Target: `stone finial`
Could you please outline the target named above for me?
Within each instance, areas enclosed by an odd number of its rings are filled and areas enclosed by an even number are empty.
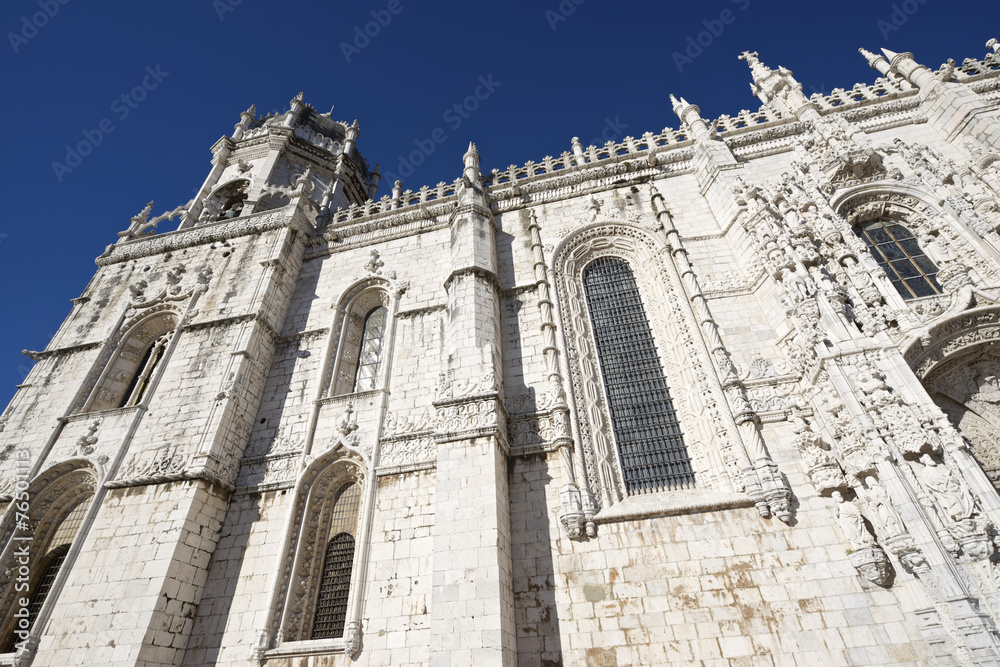
[[[669,98],[671,102],[673,112],[680,118],[682,107],[687,103],[683,101],[683,97],[679,99],[670,93]]]
[[[908,52],[897,53],[882,47],[882,52],[889,61],[890,69],[896,72],[903,77],[910,83],[919,88],[925,93],[940,83],[935,75],[925,66],[915,61],[912,53]]]
[[[745,51],[737,58],[747,62],[755,81],[759,79],[766,78],[771,72],[770,68],[759,61],[758,52]]]
[[[871,69],[878,71],[883,76],[887,75],[890,69],[889,61],[881,55],[875,54],[863,48],[859,48],[859,52],[867,61]]]
[[[480,162],[480,156],[475,142],[470,142],[468,149],[463,157],[465,167],[463,174],[464,178],[473,184],[478,183],[481,178],[481,174],[479,166]]]
[[[249,129],[256,119],[256,105],[252,105],[245,111],[241,112],[240,122],[235,127],[232,136],[233,141],[237,141],[242,138],[247,129]]]
[[[584,149],[578,136],[571,139],[571,148],[577,165],[586,163],[586,158]]]
[[[301,92],[290,101],[290,107],[283,124],[285,127],[289,128],[293,127],[298,118],[299,114],[304,107],[303,99],[305,94]]]
[[[706,122],[700,115],[700,108],[696,105],[690,103],[682,97],[678,99],[674,96],[670,95],[674,113],[678,116],[687,130],[695,140],[712,137],[712,132]]]
[[[995,53],[1000,52],[1000,43],[996,38],[992,38],[986,42],[986,47],[992,49]]]
[[[403,191],[402,186],[401,180],[396,180],[393,187],[392,192],[392,200],[399,200],[402,196]]]
[[[345,134],[345,140],[343,148],[343,155],[350,155],[355,149],[356,141],[360,134],[360,127],[357,119],[355,119],[351,125],[347,127]]]

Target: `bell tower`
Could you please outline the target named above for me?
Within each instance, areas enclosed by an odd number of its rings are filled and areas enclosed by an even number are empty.
[[[359,123],[340,122],[306,104],[300,92],[284,113],[258,117],[254,106],[242,113],[234,132],[213,144],[212,168],[193,201],[154,217],[151,201],[97,260],[98,271],[45,351],[27,353],[38,362],[4,414],[4,436],[15,436],[18,457],[4,457],[3,476],[23,480],[30,508],[24,530],[31,529],[30,591],[21,617],[15,578],[0,573],[0,652],[13,650],[34,665],[57,664],[61,651],[88,651],[88,660],[103,664],[179,664],[188,642],[248,438],[264,397],[266,377],[283,334],[308,241],[328,223],[331,211],[364,202],[376,193],[380,177],[358,152]],[[17,537],[22,529],[7,512],[0,534]],[[9,562],[20,541],[4,539],[3,562]],[[180,217],[176,230],[166,231],[162,223]],[[80,620],[101,617],[100,628]]]

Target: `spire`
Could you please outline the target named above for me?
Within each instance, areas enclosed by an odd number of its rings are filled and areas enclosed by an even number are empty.
[[[355,119],[351,125],[347,129],[345,133],[345,141],[343,149],[343,155],[350,155],[355,149],[356,141],[360,134],[360,127],[357,119]]]
[[[686,102],[683,101],[683,97],[679,99],[672,94],[668,95],[672,105],[673,112],[679,117],[681,116],[681,111]]]
[[[765,65],[759,60],[757,52],[744,51],[738,58],[745,61],[750,68],[753,80],[751,87],[752,92],[764,104],[769,104],[778,110],[790,116],[797,116],[802,109],[808,106],[815,108],[802,92],[802,85],[795,79],[791,70],[781,66],[774,70]]]
[[[772,71],[769,67],[760,62],[757,52],[744,51],[738,58],[741,60],[746,61],[750,69],[755,83],[760,84],[762,80],[771,75]]]
[[[463,157],[465,168],[462,175],[473,184],[478,184],[481,179],[481,173],[479,168],[480,158],[476,144],[474,142],[470,142],[468,149]]]
[[[678,99],[671,93],[670,98],[673,108],[674,113],[678,116],[694,140],[708,139],[712,138],[713,134],[705,120],[700,115],[700,107],[689,103],[682,97]]]
[[[300,113],[304,107],[304,93],[300,92],[289,102],[290,109],[284,121],[284,126],[289,128],[293,127]]]
[[[236,141],[242,138],[247,129],[249,129],[256,119],[256,105],[252,104],[246,111],[242,112],[240,121],[235,127],[231,138]]]
[[[863,48],[859,48],[859,51],[869,64],[870,68],[879,72],[882,76],[886,76],[890,70],[890,66],[887,59],[881,55],[875,54]]]
[[[890,71],[894,71],[925,93],[935,87],[939,82],[934,74],[925,66],[916,62],[912,53],[908,52],[897,53],[882,47],[882,52],[889,61]]]

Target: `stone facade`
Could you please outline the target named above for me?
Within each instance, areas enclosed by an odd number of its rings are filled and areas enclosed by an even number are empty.
[[[685,99],[672,100],[681,127],[601,146],[572,145],[563,155],[483,174],[474,144],[456,181],[376,197],[380,177],[358,152],[359,125],[336,122],[295,97],[286,113],[259,118],[252,107],[214,147],[213,169],[192,202],[155,217],[149,204],[97,261],[98,271],[59,330],[0,419],[0,643],[0,665],[603,665],[1000,664],[1000,454],[1000,56],[994,39],[986,56],[929,70],[907,54],[861,52],[881,79],[807,99],[790,71],[745,54],[761,109],[708,121]],[[628,285],[641,318],[602,325],[593,279],[597,265]],[[633,453],[628,442],[649,430],[653,402],[624,404],[657,393],[679,454],[660,466],[666,434]],[[651,341],[655,370],[639,365],[643,340]],[[157,225],[180,218],[174,232]]]

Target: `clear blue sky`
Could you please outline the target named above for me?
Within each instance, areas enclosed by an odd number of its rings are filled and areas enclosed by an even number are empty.
[[[4,0],[0,9],[2,91],[8,106],[0,178],[6,193],[6,213],[0,221],[0,308],[0,396],[4,405],[33,363],[20,350],[43,350],[96,269],[93,261],[151,198],[158,213],[188,201],[209,170],[210,146],[239,120],[239,113],[254,102],[261,111],[282,110],[299,90],[321,112],[335,106],[334,118],[361,122],[360,149],[372,165],[381,163],[383,172],[400,173],[400,156],[410,154],[439,127],[446,137],[403,184],[414,189],[459,177],[467,141],[477,141],[486,170],[562,153],[575,135],[586,143],[678,126],[667,97],[672,92],[700,105],[706,118],[760,106],[749,92],[749,71],[736,57],[744,49],[758,50],[763,63],[791,68],[808,94],[875,78],[857,52],[858,47],[914,51],[917,60],[934,68],[948,58],[983,57],[986,39],[1000,36],[1000,4],[983,2],[959,11],[957,4],[935,0],[777,3],[758,0],[639,3],[581,0],[489,3],[376,0],[355,3],[248,0],[176,0],[172,2],[86,2],[82,0]],[[89,136],[101,142],[74,167],[65,150]],[[458,114],[452,107],[478,91],[483,98],[473,112]]]

